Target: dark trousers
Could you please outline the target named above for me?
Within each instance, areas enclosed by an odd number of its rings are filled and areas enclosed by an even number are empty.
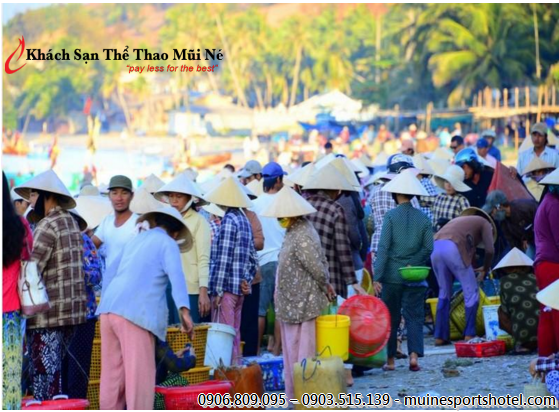
[[[388,284],[386,283],[382,285],[382,300],[387,306],[389,310],[391,318],[391,332],[387,347],[387,357],[392,358],[396,357],[397,345],[397,333],[402,314],[407,328],[407,338],[408,354],[417,353],[420,358],[424,355],[424,346],[423,327],[425,315],[424,306],[426,287],[412,287],[402,284]]]
[[[62,363],[63,377],[62,385],[63,389],[63,393],[68,395],[72,399],[86,399],[89,380],[93,342],[95,333],[95,326],[98,319],[89,319],[86,323],[78,325],[69,347],[68,352]]]
[[[250,295],[246,295],[243,305],[241,316],[241,340],[245,342],[243,353],[243,356],[256,356],[258,348],[258,337],[259,333],[258,328],[258,315],[260,295],[260,284],[252,285],[252,292]]]

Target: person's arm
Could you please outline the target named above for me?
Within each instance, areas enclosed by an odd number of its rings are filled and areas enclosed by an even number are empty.
[[[355,274],[349,236],[349,228],[347,224],[344,212],[340,207],[339,209],[340,213],[333,217],[334,221],[334,242],[336,251],[336,255],[339,259],[343,274],[342,276],[347,285],[354,285],[358,283]]]
[[[264,247],[264,238],[263,229],[260,221],[258,217],[255,213],[251,213],[249,219],[251,226],[253,236],[254,244],[256,251],[261,251]],[[247,213],[247,218],[249,215]]]
[[[56,240],[56,233],[50,224],[41,224],[39,223],[35,229],[33,247],[31,258],[31,260],[36,262],[39,274],[43,273],[52,255]]]
[[[209,223],[203,221],[198,230],[196,240],[196,250],[198,266],[199,282],[199,287],[208,289],[209,277],[209,264],[211,248],[211,231]]]
[[[162,260],[162,264],[163,270],[168,277],[171,284],[173,299],[178,309],[185,308],[190,309],[190,305],[187,286],[182,267],[180,252],[178,245],[170,242],[165,242],[162,249],[163,253]]]
[[[315,242],[308,236],[301,237],[302,242],[297,242],[293,247],[296,259],[310,276],[316,281],[319,287],[323,292],[327,293],[327,284],[329,280],[329,275],[327,263],[321,244]]]
[[[181,357],[178,356],[172,351],[167,342],[157,340],[156,347],[156,363],[158,366],[162,362],[166,370],[173,373],[179,373],[187,371],[195,367],[197,357],[185,354]]]
[[[482,237],[485,248],[485,258],[483,267],[484,273],[488,273],[491,269],[491,265],[494,255],[494,242],[492,226],[489,222],[485,221],[482,228]]]
[[[548,372],[556,370],[559,370],[559,353],[557,353],[548,358],[544,357],[538,357],[535,368],[536,372]]]
[[[91,239],[87,235],[83,235],[84,246],[83,267],[85,274],[85,280],[88,285],[94,288],[98,288],[101,283],[101,275],[100,264],[96,249]]]
[[[390,245],[391,246],[392,241],[392,222],[389,215],[387,214],[384,219],[379,243],[375,261],[374,264],[375,282],[382,283],[384,277]]]

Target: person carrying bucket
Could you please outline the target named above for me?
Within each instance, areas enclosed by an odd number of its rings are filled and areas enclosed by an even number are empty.
[[[329,300],[335,297],[334,289],[329,284],[328,262],[323,251],[319,235],[313,226],[305,216],[316,212],[315,208],[288,186],[284,186],[266,208],[261,212],[262,216],[277,218],[280,225],[287,230],[279,256],[276,285],[276,294],[275,299],[276,317],[280,322],[283,352],[286,394],[289,400],[294,397],[293,370],[294,364],[316,355],[316,319],[327,305]]]
[[[376,259],[374,265],[375,280],[382,285],[381,292],[382,299],[389,309],[391,318],[391,333],[388,342],[387,364],[382,368],[386,371],[395,371],[395,360],[397,349],[397,331],[402,313],[408,329],[408,340],[409,370],[414,371],[419,371],[418,358],[424,356],[423,325],[425,316],[424,311],[424,301],[427,283],[424,279],[418,282],[404,280],[398,269],[410,266],[425,266],[433,249],[433,237],[431,220],[421,211],[413,207],[411,203],[412,198],[416,196],[428,196],[428,192],[424,188],[416,176],[417,170],[410,169],[403,171],[383,187],[383,191],[391,193],[397,207],[387,212],[384,218]]]

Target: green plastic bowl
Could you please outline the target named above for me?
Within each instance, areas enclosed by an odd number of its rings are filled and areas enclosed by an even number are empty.
[[[430,271],[430,267],[423,267],[420,266],[416,267],[405,267],[398,269],[401,275],[404,280],[414,282],[412,281],[417,281],[417,282],[425,280],[428,276]]]

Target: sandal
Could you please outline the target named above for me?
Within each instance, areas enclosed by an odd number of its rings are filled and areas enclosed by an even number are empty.
[[[417,354],[413,353],[415,354],[410,355],[410,359],[409,370],[413,372],[416,372],[421,370],[421,369],[418,364],[418,358]]]
[[[407,359],[408,357],[407,355],[400,351],[397,351],[395,357],[397,359]]]
[[[413,372],[417,372],[421,370],[421,367],[418,365],[410,365],[409,368],[409,370]]]
[[[384,364],[386,365],[383,365],[382,370],[386,372],[387,371],[395,371],[395,366],[389,366],[388,364]]]

